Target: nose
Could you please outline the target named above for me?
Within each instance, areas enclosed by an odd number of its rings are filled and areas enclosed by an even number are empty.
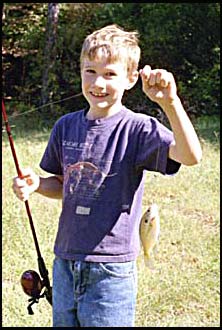
[[[96,87],[100,88],[104,88],[106,84],[105,79],[101,76],[97,76],[94,81],[94,84],[92,84]]]

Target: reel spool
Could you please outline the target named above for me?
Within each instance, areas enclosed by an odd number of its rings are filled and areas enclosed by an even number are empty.
[[[23,273],[21,277],[21,284],[24,292],[31,297],[38,299],[40,296],[43,286],[40,277],[36,271],[32,270],[28,270],[24,272]]]
[[[32,270],[28,270],[24,272],[23,273],[21,277],[21,283],[23,291],[29,296],[32,297],[28,300],[30,303],[27,308],[30,315],[33,315],[34,313],[31,306],[35,303],[38,303],[39,299],[44,297],[45,295],[45,291],[42,295],[41,292],[44,287],[43,281],[41,279],[39,275],[36,271]]]

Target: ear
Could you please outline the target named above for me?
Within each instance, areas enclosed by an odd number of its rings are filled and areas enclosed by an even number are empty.
[[[128,83],[125,89],[128,90],[130,90],[136,83],[138,79],[139,73],[138,71],[134,71],[128,75]]]

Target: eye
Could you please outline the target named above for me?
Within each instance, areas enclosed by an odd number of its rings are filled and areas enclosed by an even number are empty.
[[[95,70],[91,69],[86,69],[86,73],[94,74],[95,72]]]
[[[115,72],[109,71],[107,73],[106,71],[106,76],[109,77],[117,76],[117,74]]]

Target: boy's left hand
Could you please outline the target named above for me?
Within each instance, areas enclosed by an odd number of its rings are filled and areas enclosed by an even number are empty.
[[[143,91],[152,101],[157,103],[164,109],[167,105],[172,103],[177,97],[178,99],[177,92],[177,87],[173,75],[169,72],[163,69],[156,69],[152,70],[150,66],[146,65],[143,69],[139,70],[140,75],[142,79]]]

